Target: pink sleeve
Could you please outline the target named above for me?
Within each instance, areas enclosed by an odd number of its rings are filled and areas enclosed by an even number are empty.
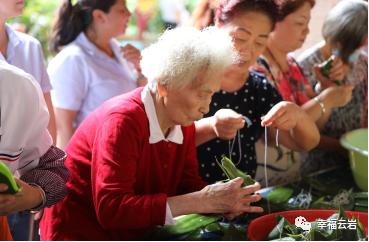
[[[93,202],[95,207],[97,218],[102,227],[108,230],[121,228],[126,229],[138,229],[151,227],[155,225],[162,225],[165,221],[167,195],[163,194],[139,195],[134,193],[134,186],[136,179],[136,163],[142,151],[139,144],[148,137],[143,137],[138,123],[129,117],[120,115],[104,121],[104,125],[98,131],[93,146],[91,170],[92,176],[92,186]]]

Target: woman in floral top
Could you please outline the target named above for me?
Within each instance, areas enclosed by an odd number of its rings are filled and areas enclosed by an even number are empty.
[[[257,60],[261,65],[255,66],[255,70],[263,73],[267,75],[268,79],[272,81],[271,83],[278,89],[284,100],[292,101],[299,105],[302,105],[309,101],[313,95],[311,86],[305,77],[295,59],[290,56],[287,56],[288,71],[284,72],[280,70],[277,66],[271,66],[268,61],[263,55]],[[271,53],[269,49],[266,51]]]
[[[329,119],[320,132],[325,135],[321,139],[321,145],[307,156],[304,165],[306,171],[316,170],[341,164],[347,162],[347,156],[346,151],[339,145],[339,138],[345,133],[355,129],[367,127],[367,102],[368,60],[367,53],[360,47],[367,44],[367,26],[368,11],[366,2],[358,0],[347,0],[339,3],[330,11],[323,25],[323,36],[326,41],[322,42],[303,53],[299,59],[302,68],[311,85],[318,91],[326,86],[332,85],[332,80],[343,80],[343,83],[354,85],[352,99],[346,106],[333,110]],[[318,65],[330,57],[334,52],[337,56],[336,60],[342,62],[346,69],[347,73],[342,79],[327,78],[323,78],[318,71],[315,71]],[[331,72],[334,71],[332,66]]]

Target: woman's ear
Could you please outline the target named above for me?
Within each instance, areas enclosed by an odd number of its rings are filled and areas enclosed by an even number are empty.
[[[93,10],[92,14],[93,20],[99,23],[104,23],[106,21],[106,17],[104,12],[102,10],[96,9],[94,10]]]
[[[168,93],[167,88],[167,87],[159,83],[157,83],[157,90],[160,97],[166,97]]]

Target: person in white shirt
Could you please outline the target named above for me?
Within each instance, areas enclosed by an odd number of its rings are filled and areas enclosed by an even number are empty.
[[[182,0],[175,0],[177,1],[169,0],[159,0],[159,6],[162,18],[166,29],[171,29],[183,24],[185,24],[189,19],[189,14],[185,7],[184,1]]]
[[[0,182],[0,216],[12,214],[16,212],[28,210],[39,210],[44,207],[48,207],[54,204],[65,196],[67,192],[65,184],[68,179],[68,171],[64,166],[64,162],[66,158],[66,154],[61,150],[52,145],[52,139],[47,129],[49,121],[49,116],[46,104],[39,85],[31,75],[16,67],[0,59],[0,112],[1,116],[0,123],[0,160],[5,163],[14,175],[16,182],[22,189],[15,195],[1,194],[9,188],[4,184]],[[28,232],[27,227],[19,221],[14,222],[18,228],[13,233],[14,239],[24,239],[23,234]],[[24,217],[28,218],[28,213],[24,213],[18,220]]]
[[[54,141],[56,138],[56,128],[53,107],[50,95],[50,92],[52,88],[45,66],[43,52],[39,41],[29,35],[16,31],[9,25],[5,23],[9,19],[20,15],[24,7],[24,1],[4,0],[0,2],[0,60],[6,61],[6,62],[19,68],[32,75],[40,85],[47,105],[50,116],[50,120],[48,125],[48,129]]]
[[[130,45],[120,48],[119,44],[113,38],[124,34],[131,14],[127,9],[125,1],[111,0],[81,1],[63,0],[58,12],[50,43],[50,49],[56,52],[60,51],[49,64],[48,71],[54,89],[51,94],[54,103],[57,123],[57,147],[65,148],[75,130],[88,114],[93,111],[105,101],[117,95],[133,90],[139,85],[142,76],[139,64],[140,56],[140,51]]]

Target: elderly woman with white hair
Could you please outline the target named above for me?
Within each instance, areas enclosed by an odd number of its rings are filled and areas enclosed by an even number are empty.
[[[305,75],[318,93],[328,87],[336,85],[335,80],[354,86],[352,93],[352,99],[346,106],[339,108],[333,110],[326,124],[322,127],[321,132],[322,136],[320,144],[315,150],[311,151],[305,159],[304,166],[302,171],[306,172],[310,172],[347,163],[348,158],[345,149],[339,144],[339,138],[346,132],[363,127],[367,127],[367,107],[368,59],[367,54],[362,47],[367,46],[368,26],[368,3],[361,0],[345,0],[338,3],[328,14],[324,22],[322,32],[324,39],[325,40],[303,53],[298,59]],[[333,56],[334,60],[332,66],[329,72],[329,77],[324,77],[319,70],[321,63]]]
[[[164,33],[157,43],[152,45],[143,51],[141,63],[143,72],[148,79],[148,85],[121,96],[109,100],[87,118],[78,129],[67,148],[68,157],[66,163],[71,173],[71,178],[67,185],[69,193],[63,201],[46,210],[41,225],[41,239],[46,240],[128,240],[137,239],[144,235],[147,230],[157,225],[172,224],[174,216],[192,213],[211,213],[238,214],[244,212],[261,212],[262,208],[249,206],[251,202],[259,201],[260,196],[252,194],[260,188],[259,184],[241,188],[242,179],[238,178],[226,183],[206,186],[198,174],[198,166],[196,154],[194,121],[201,119],[208,111],[212,95],[219,90],[221,73],[231,64],[235,56],[231,39],[227,34],[214,28],[201,31],[191,28],[178,28]]]

